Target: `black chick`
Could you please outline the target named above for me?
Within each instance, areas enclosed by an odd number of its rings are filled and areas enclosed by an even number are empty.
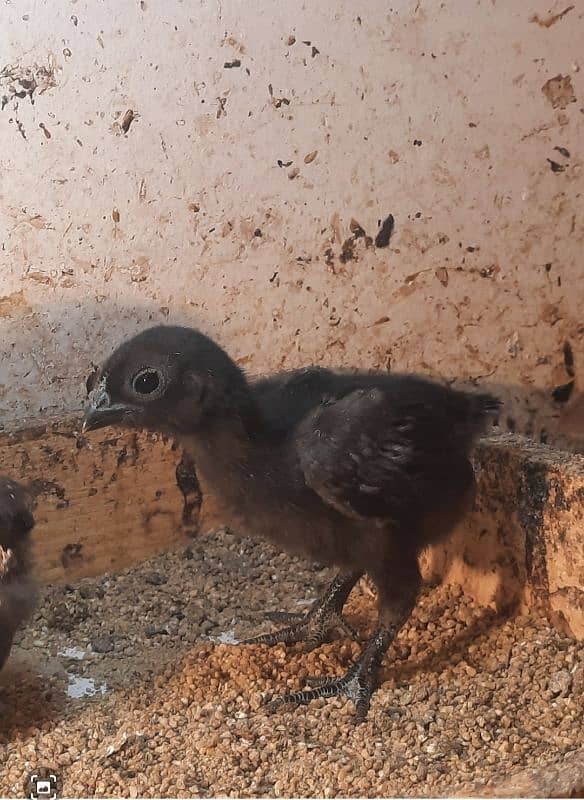
[[[33,610],[36,600],[36,585],[30,576],[31,561],[30,556],[30,532],[34,526],[31,498],[20,484],[0,475],[0,669],[2,668],[10,652],[15,631]]]
[[[175,435],[194,459],[200,473],[219,496],[229,524],[242,533],[263,536],[287,550],[339,568],[339,576],[303,618],[281,632],[257,637],[250,641],[268,643],[308,640],[314,647],[342,622],[341,612],[354,584],[366,572],[376,585],[379,599],[379,625],[358,659],[344,677],[327,680],[313,689],[285,695],[274,703],[306,703],[317,697],[344,695],[355,700],[359,720],[366,715],[381,659],[415,604],[421,581],[417,557],[422,548],[445,537],[463,515],[473,497],[474,476],[468,453],[500,402],[489,395],[461,392],[412,375],[341,373],[313,367],[251,383],[223,350],[200,332],[186,328],[161,326],[146,330],[121,345],[88,382],[89,401],[84,422],[84,430],[115,424],[135,425]]]

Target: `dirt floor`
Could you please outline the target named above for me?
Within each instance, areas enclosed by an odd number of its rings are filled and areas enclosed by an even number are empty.
[[[341,638],[306,655],[295,648],[237,647],[235,641],[274,626],[262,620],[263,611],[305,609],[332,574],[221,531],[123,572],[46,591],[32,625],[20,635],[0,680],[0,796],[22,796],[26,775],[46,766],[58,773],[65,796],[185,797],[196,796],[380,796],[496,793],[503,780],[510,795],[517,774],[516,794],[583,796],[584,647],[538,620],[497,618],[450,587],[427,589],[412,619],[391,649],[366,724],[353,726],[353,704],[335,700],[267,714],[261,701],[288,688],[298,688],[304,676],[340,674],[359,651],[359,644]],[[346,617],[364,633],[374,622],[374,597],[363,582],[353,592]]]

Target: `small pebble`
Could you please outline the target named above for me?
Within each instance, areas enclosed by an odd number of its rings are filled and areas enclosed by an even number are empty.
[[[23,770],[49,765],[61,773],[64,797],[281,797],[496,796],[535,796],[536,784],[505,784],[505,792],[496,792],[502,781],[526,779],[532,769],[556,781],[565,774],[581,742],[583,725],[584,645],[551,628],[545,620],[521,616],[503,622],[464,596],[456,586],[423,590],[416,609],[383,663],[380,686],[364,724],[355,730],[353,703],[338,699],[267,713],[261,704],[267,697],[298,688],[306,675],[341,675],[359,652],[359,644],[339,635],[310,653],[298,646],[256,647],[217,643],[275,629],[262,615],[267,610],[298,611],[301,602],[320,594],[333,572],[284,555],[260,542],[241,539],[226,532],[215,532],[182,546],[135,567],[68,587],[46,588],[30,626],[19,632],[11,658],[35,658],[35,672],[7,670],[0,675],[0,796],[22,796]],[[364,581],[354,589],[345,612],[349,622],[364,636],[375,626],[375,595]],[[77,647],[88,656],[70,666],[76,676],[96,689],[85,698],[66,697],[71,676],[54,667],[54,655]],[[561,784],[562,796],[574,795],[578,784]]]
[[[158,572],[151,572],[146,574],[144,578],[145,582],[153,586],[159,586],[167,583],[168,579],[167,577]]]
[[[114,641],[112,636],[104,636],[91,641],[91,647],[94,652],[103,654],[111,652],[114,650]]]

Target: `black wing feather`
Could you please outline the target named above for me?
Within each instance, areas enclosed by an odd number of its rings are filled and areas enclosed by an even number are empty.
[[[475,395],[450,389],[421,379],[405,377],[383,388],[357,390],[336,401],[324,403],[301,423],[296,434],[296,449],[306,482],[327,503],[348,516],[407,521],[424,508],[432,508],[448,499],[449,491],[455,492],[453,479],[462,463],[466,464],[473,443],[483,430],[489,417],[499,406],[498,401],[488,395]]]

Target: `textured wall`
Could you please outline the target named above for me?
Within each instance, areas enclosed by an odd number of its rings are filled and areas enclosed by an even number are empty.
[[[584,134],[583,7],[580,2],[543,4],[518,0],[410,0],[312,3],[222,0],[142,0],[47,2],[17,0],[2,4],[0,83],[0,413],[13,418],[50,406],[78,407],[85,374],[119,339],[151,321],[187,321],[216,336],[250,372],[310,362],[408,368],[505,384],[522,403],[508,413],[522,427],[556,429],[558,413],[579,399],[570,382],[584,363],[582,166]],[[387,248],[374,246],[379,224],[392,213],[396,228]],[[571,408],[571,427],[577,429],[583,415]]]

